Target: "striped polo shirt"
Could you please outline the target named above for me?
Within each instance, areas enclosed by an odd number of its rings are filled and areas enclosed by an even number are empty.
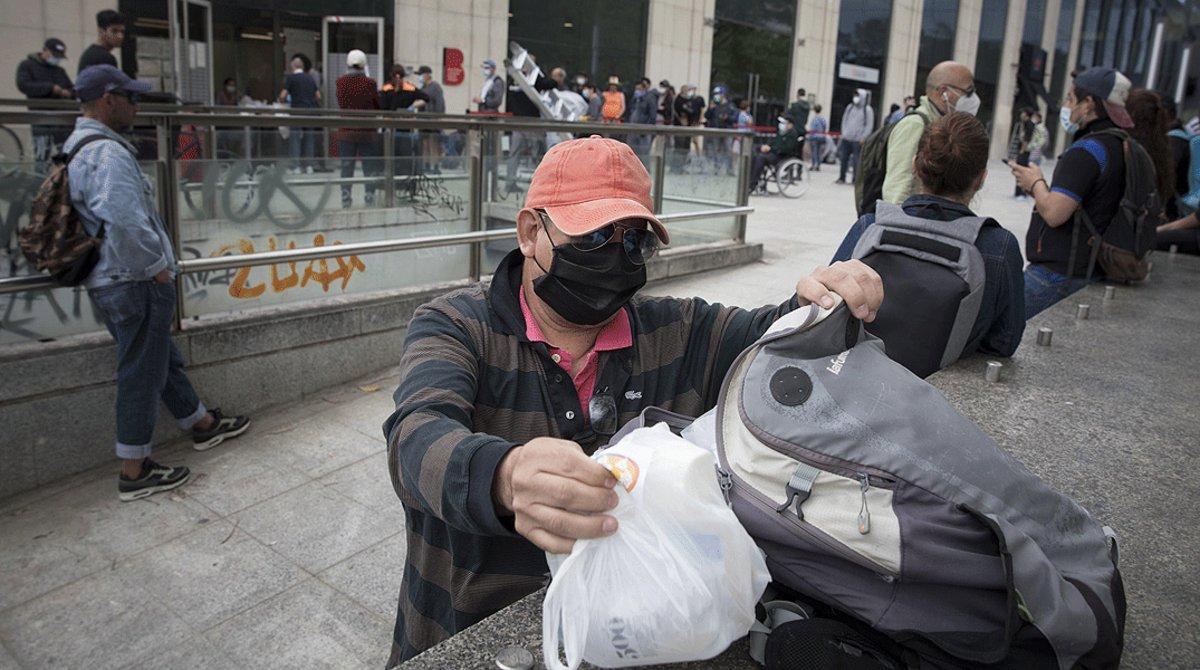
[[[547,344],[529,340],[519,300],[523,255],[516,249],[501,262],[489,286],[478,284],[446,294],[417,309],[407,331],[395,411],[384,424],[391,478],[406,515],[407,550],[389,667],[438,643],[541,587],[549,578],[544,552],[515,532],[511,517],[498,516],[492,500],[492,482],[499,462],[510,449],[539,436],[575,440],[590,454],[605,441],[587,427],[572,378],[553,361]],[[738,353],[758,339],[777,318],[798,306],[795,297],[783,304],[751,310],[709,304],[702,300],[636,296],[624,309],[629,323],[632,346],[599,352],[595,386],[612,390],[622,425],[651,405],[694,417],[714,407],[722,379]]]

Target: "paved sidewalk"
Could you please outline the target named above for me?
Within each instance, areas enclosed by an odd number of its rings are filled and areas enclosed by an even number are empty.
[[[117,502],[115,463],[0,503],[0,668],[150,668],[361,667],[379,670],[387,659],[405,548],[403,514],[390,484],[381,424],[391,410],[397,379],[395,368],[361,381],[321,393],[296,406],[257,415],[246,436],[201,454],[180,443],[155,454],[158,461],[191,466],[194,480],[178,490],[132,503]],[[835,175],[828,166],[801,200],[755,196],[748,238],[765,246],[763,262],[652,285],[649,293],[699,297],[752,307],[786,298],[800,277],[827,262],[854,218],[851,187],[832,185]],[[1031,204],[1010,199],[1012,180],[1000,162],[992,163],[993,176],[978,200],[977,212],[994,216],[1023,240]]]

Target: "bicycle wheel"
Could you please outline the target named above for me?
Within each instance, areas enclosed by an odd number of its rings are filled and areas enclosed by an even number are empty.
[[[0,126],[0,176],[7,177],[14,175],[21,170],[20,162],[25,159],[22,143],[16,133],[8,127]]]
[[[810,180],[804,178],[804,169],[803,162],[797,159],[790,159],[779,164],[776,169],[775,180],[778,191],[787,198],[799,198],[807,192]]]

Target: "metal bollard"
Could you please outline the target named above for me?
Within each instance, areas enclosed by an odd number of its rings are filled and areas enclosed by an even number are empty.
[[[1104,300],[1108,301],[1114,299],[1115,295],[1115,286],[1105,286]]]
[[[1076,318],[1079,320],[1085,320],[1089,318],[1090,305],[1086,304],[1079,304],[1077,310]]]
[[[1037,340],[1037,344],[1040,346],[1051,346],[1053,331],[1050,327],[1042,327],[1038,329]]]
[[[500,670],[531,670],[534,665],[534,659],[532,654],[527,649],[514,645],[502,649],[496,654],[495,659],[496,667]]]
[[[1178,245],[1176,244],[1171,244],[1169,248],[1169,252],[1171,255],[1175,255],[1177,253],[1178,249]]]
[[[1002,367],[1001,363],[994,361],[988,361],[985,373],[986,382],[995,383],[1000,381],[1000,375]]]

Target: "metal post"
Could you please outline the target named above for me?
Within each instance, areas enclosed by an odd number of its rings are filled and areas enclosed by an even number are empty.
[[[665,160],[666,148],[669,138],[665,135],[657,135],[653,140],[651,147],[652,158],[655,169],[653,192],[653,211],[657,214],[663,213],[663,204],[666,164]]]
[[[483,152],[484,144],[481,130],[477,128],[468,130],[467,141],[467,148],[469,152],[469,184],[468,189],[469,197],[470,231],[482,231],[484,227],[483,213],[484,191],[483,166]],[[483,246],[479,243],[470,245],[470,276],[473,281],[478,281],[481,275]]]
[[[181,258],[182,248],[175,188],[177,184],[171,142],[174,134],[170,119],[161,116],[155,122],[157,156],[156,171],[158,198],[162,218],[172,242],[175,257],[177,261]],[[177,306],[175,312],[175,330],[181,330],[184,316],[184,277],[180,271],[175,277]]]
[[[396,172],[394,168],[395,158],[395,137],[397,130],[385,127],[383,135],[384,175],[384,187],[386,208],[395,208],[395,192]]]
[[[753,135],[748,134],[741,137],[740,146],[740,153],[737,196],[737,206],[744,206],[748,205],[750,187],[749,178],[751,159],[751,146],[753,142]],[[742,214],[736,217],[735,241],[744,244],[748,219],[748,215]]]

